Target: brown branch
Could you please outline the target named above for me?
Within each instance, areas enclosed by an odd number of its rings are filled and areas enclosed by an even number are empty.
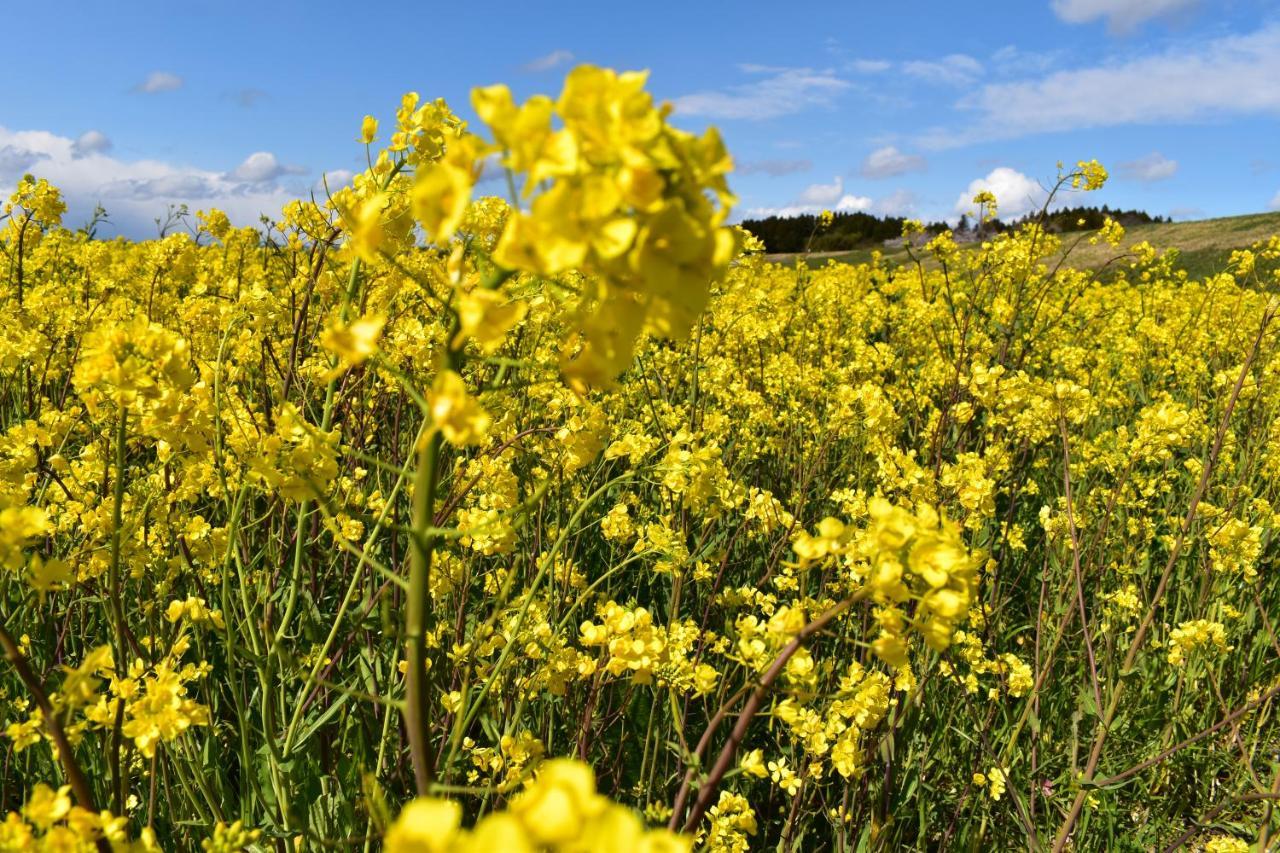
[[[68,782],[80,806],[95,815],[99,810],[95,804],[92,792],[74,756],[73,749],[41,684],[14,640],[4,627],[0,626],[0,644],[3,648],[4,656],[13,667],[31,694],[44,719],[45,726],[54,744]],[[98,837],[97,844],[99,850],[109,851],[110,847],[104,838]]]
[[[709,806],[719,783],[732,765],[738,746],[744,738],[754,716],[758,712],[769,692],[772,685],[782,673],[788,661],[809,639],[852,605],[860,596],[854,596],[839,602],[803,628],[782,650],[764,674],[756,688],[748,699],[728,739],[710,772],[707,780],[701,787],[691,813],[684,826],[684,833],[690,833],[694,830]]]

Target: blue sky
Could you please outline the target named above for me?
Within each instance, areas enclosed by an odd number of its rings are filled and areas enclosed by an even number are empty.
[[[323,173],[340,180],[364,161],[356,136],[365,112],[388,121],[403,91],[443,97],[468,118],[470,87],[506,81],[519,96],[558,91],[564,72],[578,62],[651,70],[651,90],[676,106],[676,122],[694,131],[710,123],[721,128],[737,162],[738,216],[839,207],[933,219],[957,216],[977,188],[992,187],[1008,215],[1030,206],[1059,161],[1097,158],[1112,170],[1112,183],[1087,200],[1190,219],[1280,208],[1280,6],[1265,0],[1008,0],[1001,2],[783,4],[700,0],[619,4],[548,2],[359,6],[327,2],[161,4],[136,0],[110,8],[22,2],[6,10],[6,31],[25,34],[0,93],[0,193],[27,170],[62,185],[70,203],[69,224],[81,223],[98,200],[108,208],[118,232],[145,237],[168,203],[223,207],[244,224],[311,190]]]

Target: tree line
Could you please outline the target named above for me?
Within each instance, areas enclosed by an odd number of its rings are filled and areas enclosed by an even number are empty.
[[[901,237],[905,217],[879,216],[858,211],[835,213],[829,227],[819,227],[819,215],[772,216],[741,221],[741,226],[761,240],[769,253],[841,251],[882,246],[884,242]],[[1108,216],[1126,227],[1133,225],[1170,222],[1169,217],[1153,216],[1144,211],[1115,209],[1104,205],[1100,207],[1081,206],[1054,210],[1043,215],[1046,229],[1056,233],[1099,229]],[[981,237],[1003,232],[1041,218],[1040,211],[1006,222],[996,218],[982,225]],[[959,238],[980,236],[972,217],[964,214],[953,230]],[[950,227],[945,221],[926,224],[925,233],[938,234]]]

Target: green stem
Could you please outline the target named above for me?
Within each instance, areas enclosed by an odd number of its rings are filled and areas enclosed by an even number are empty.
[[[120,575],[123,501],[125,489],[125,466],[128,412],[121,406],[115,443],[115,478],[113,489],[111,555],[108,579],[109,607],[113,631],[113,654],[114,664],[118,672],[126,669],[127,653],[124,638],[124,617],[121,599],[121,580]],[[109,764],[115,810],[117,814],[124,814],[124,786],[120,761],[122,741],[123,708],[122,703],[117,711],[109,755]]]
[[[406,701],[404,714],[417,792],[421,796],[428,795],[433,781],[434,763],[427,718],[428,692],[425,639],[431,564],[437,537],[419,535],[420,531],[433,525],[434,498],[438,479],[437,471],[442,441],[441,433],[436,429],[420,452],[413,496],[413,528],[415,532],[411,542],[410,569],[405,621],[406,663]]]

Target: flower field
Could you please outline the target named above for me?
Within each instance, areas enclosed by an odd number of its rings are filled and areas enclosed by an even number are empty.
[[[369,169],[261,229],[235,227],[216,209],[155,241],[103,240],[64,228],[58,188],[24,177],[0,220],[0,672],[0,850],[1006,850],[1266,850],[1280,830],[1280,597],[1275,529],[1280,522],[1280,237],[1234,253],[1226,270],[1194,280],[1149,244],[1124,247],[1120,225],[1066,238],[1032,225],[971,245],[938,235],[899,264],[774,265],[731,219],[731,158],[716,133],[686,134],[647,93],[645,75],[579,66],[558,95],[517,103],[502,85],[474,90],[472,128],[440,102],[405,96],[394,128],[363,122]],[[1108,175],[1093,161],[1060,168],[1056,194],[1096,190]],[[1113,258],[1086,271],[1071,265],[1076,240]],[[979,217],[995,215],[999,198],[974,198]]]

